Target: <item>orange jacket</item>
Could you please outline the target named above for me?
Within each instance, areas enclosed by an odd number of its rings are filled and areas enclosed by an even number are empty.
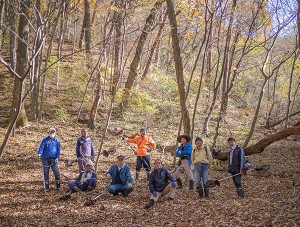
[[[135,139],[128,138],[125,140],[129,143],[132,143],[138,145],[137,156],[146,156],[150,154],[147,151],[147,149],[151,148],[155,148],[156,147],[156,143],[153,140],[153,139],[146,135],[143,136],[145,137],[142,137],[139,135],[134,138]]]

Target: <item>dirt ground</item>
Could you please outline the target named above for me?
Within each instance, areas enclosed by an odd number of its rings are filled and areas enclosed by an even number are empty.
[[[245,190],[245,200],[238,200],[231,179],[222,182],[220,187],[216,187],[210,190],[210,199],[198,198],[196,191],[190,192],[185,183],[185,188],[176,191],[177,203],[167,201],[156,204],[152,209],[147,210],[143,209],[150,196],[145,177],[145,172],[142,172],[142,180],[135,184],[135,191],[126,198],[121,196],[113,197],[105,190],[109,183],[104,178],[104,174],[115,160],[115,156],[107,158],[101,157],[98,172],[98,184],[96,190],[89,193],[74,194],[70,201],[57,201],[67,188],[67,183],[75,179],[77,175],[77,166],[66,167],[61,160],[60,165],[60,170],[62,177],[62,191],[56,191],[52,180],[51,191],[45,196],[42,187],[41,163],[37,158],[37,149],[46,129],[47,125],[39,126],[32,125],[17,132],[16,138],[11,138],[4,155],[0,162],[0,226],[151,226],[300,226],[300,170],[299,166],[300,150],[300,140],[284,140],[273,144],[260,155],[255,155],[250,158],[253,167],[264,164],[270,164],[270,169],[266,171],[248,174],[242,179]],[[75,158],[74,149],[76,138],[70,136],[77,130],[76,126],[72,127],[67,126],[58,137],[61,141],[63,149],[62,159]],[[131,156],[127,164],[131,167],[133,176],[135,172],[135,162],[129,147],[124,147],[116,153]],[[209,179],[217,179],[229,175],[219,167],[210,170]],[[100,192],[104,192],[103,196],[92,206],[84,206],[84,201],[95,196]],[[171,162],[172,158],[169,154],[165,154],[165,166],[172,171]],[[154,150],[152,159],[161,155]],[[51,172],[51,180],[54,176]],[[2,128],[1,134],[5,132]]]

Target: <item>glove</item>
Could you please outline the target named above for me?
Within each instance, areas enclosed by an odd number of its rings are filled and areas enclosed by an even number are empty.
[[[244,170],[241,170],[241,173],[240,171],[241,175],[246,175],[246,170],[242,169]]]
[[[58,164],[59,160],[57,157],[55,160],[55,164]]]
[[[157,192],[155,190],[152,194],[154,198],[155,197],[156,199],[157,195]]]
[[[125,141],[126,139],[127,138],[123,135],[122,134],[121,139]]]
[[[78,162],[82,161],[82,159],[83,158],[79,157],[77,159]]]
[[[128,183],[128,188],[132,188],[133,187],[132,183]]]
[[[171,184],[173,188],[176,188],[176,181],[172,181]]]
[[[106,177],[107,179],[111,179],[113,177],[108,173],[107,172]]]

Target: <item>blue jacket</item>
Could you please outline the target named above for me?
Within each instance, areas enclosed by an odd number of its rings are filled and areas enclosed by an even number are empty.
[[[236,145],[229,153],[229,172],[232,173],[238,173],[245,168],[245,153],[243,149],[240,146]]]
[[[128,166],[124,165],[121,170],[120,174],[120,178],[122,182],[122,185],[126,185],[128,183],[132,183],[132,177],[130,172],[130,168]],[[118,167],[115,163],[115,165],[111,166],[110,170],[105,174],[110,174],[112,177],[112,183],[110,184],[114,184],[114,182],[118,173]]]
[[[184,146],[179,146],[176,152],[176,157],[179,157],[181,159],[188,159],[189,164],[192,164],[191,156],[192,152],[192,145],[188,143],[189,144],[185,144],[187,145],[183,147]]]
[[[169,181],[175,181],[176,183],[176,179],[175,178],[169,171],[162,167],[163,168],[157,169],[153,169],[155,170],[151,172],[149,179],[149,188],[151,193],[155,192],[154,191],[158,192],[162,192],[166,187],[168,185]]]
[[[60,142],[57,138],[53,138],[53,139],[49,136],[43,139],[39,148],[38,155],[42,157],[42,159],[49,159],[47,158],[53,159],[60,158],[61,152],[60,146]]]
[[[86,158],[87,157],[94,157],[95,155],[93,146],[92,141],[89,137],[83,138],[85,137],[81,137],[77,140],[76,147],[76,152],[77,158],[82,157],[82,156]]]
[[[93,171],[92,173],[92,177],[88,180],[91,181],[90,183],[94,184],[95,186],[97,182],[97,177],[95,173]],[[85,172],[81,172],[77,179],[75,183],[76,185],[80,185],[80,182],[82,177]],[[85,182],[88,183],[89,183],[89,182]]]

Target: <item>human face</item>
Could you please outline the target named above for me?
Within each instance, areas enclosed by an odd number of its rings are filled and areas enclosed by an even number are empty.
[[[88,131],[87,130],[83,130],[81,131],[82,137],[87,137],[88,135]]]
[[[147,133],[143,130],[141,130],[140,133],[140,134],[142,137]]]
[[[85,167],[86,171],[91,171],[92,170],[92,166],[90,165],[86,165]]]
[[[228,141],[228,146],[231,148],[236,144],[235,141],[231,140]]]
[[[195,143],[198,148],[202,147],[203,143],[202,141],[198,140],[197,139],[196,143]]]
[[[120,159],[118,159],[117,161],[117,165],[120,169],[124,164],[124,160]]]
[[[160,160],[156,160],[154,164],[155,164],[155,169],[160,169],[162,166],[162,164]]]
[[[182,137],[181,140],[180,140],[182,145],[186,145],[187,141],[188,140],[184,137]]]

